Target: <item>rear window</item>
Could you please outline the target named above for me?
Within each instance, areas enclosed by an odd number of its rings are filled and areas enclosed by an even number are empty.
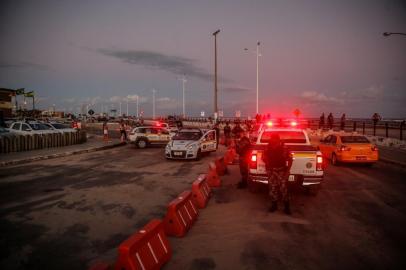
[[[370,143],[368,139],[364,136],[342,136],[341,139],[342,142],[345,143]]]
[[[273,133],[274,134],[278,134],[282,142],[287,143],[307,143],[306,138],[304,133],[300,131],[265,131],[262,135],[260,143],[268,143]]]

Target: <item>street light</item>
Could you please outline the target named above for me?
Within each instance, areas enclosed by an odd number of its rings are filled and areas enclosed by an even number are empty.
[[[406,33],[394,32],[385,32],[384,31],[383,36],[387,37],[391,35],[405,35],[406,37]]]
[[[217,35],[220,31],[220,29],[219,29],[212,34],[214,37],[214,43],[215,57],[214,66],[215,70],[214,87],[214,113],[215,119],[217,116],[218,109],[217,104],[217,91],[218,93],[217,84]]]
[[[186,115],[185,112],[185,84],[187,81],[184,75],[183,77],[178,79],[181,81],[182,81],[183,89],[183,115],[182,113],[184,119]]]
[[[155,98],[156,90],[154,89],[152,89],[153,95],[153,119],[155,119]]]
[[[259,51],[260,42],[258,40],[256,48],[256,83],[256,114],[260,113],[259,112],[259,56],[261,56],[261,55]],[[248,51],[248,49],[246,48],[243,50]]]

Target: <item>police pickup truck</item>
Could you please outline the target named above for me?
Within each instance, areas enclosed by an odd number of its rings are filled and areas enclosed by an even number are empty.
[[[288,180],[290,182],[305,186],[308,189],[315,193],[317,193],[319,185],[322,183],[324,173],[323,168],[323,161],[322,154],[318,149],[311,145],[309,138],[306,131],[295,126],[295,127],[272,127],[268,126],[260,131],[258,135],[257,140],[252,146],[252,150],[249,162],[248,161],[249,171],[248,184],[251,190],[256,190],[256,183],[268,183],[268,179],[265,164],[263,160],[263,155],[272,134],[278,134],[280,138],[284,143],[292,157],[293,161]]]
[[[168,130],[162,127],[158,126],[140,126],[142,127],[137,127],[132,130],[129,135],[129,142],[135,144],[137,148],[145,148],[152,145],[160,145],[164,146],[169,142],[170,138],[170,134]]]
[[[192,159],[199,160],[202,154],[211,152],[216,151],[217,147],[216,136],[215,130],[202,131],[202,130],[195,128],[182,128],[174,135],[166,146],[165,153],[165,157],[168,159]]]

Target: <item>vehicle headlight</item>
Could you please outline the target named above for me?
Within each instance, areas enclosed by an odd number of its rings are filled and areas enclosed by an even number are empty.
[[[193,144],[187,147],[188,152],[189,151],[191,151],[195,149],[197,145],[195,144]]]

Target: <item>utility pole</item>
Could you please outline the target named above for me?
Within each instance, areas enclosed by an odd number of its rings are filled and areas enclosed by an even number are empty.
[[[120,100],[119,105],[120,118],[122,115],[122,103]]]
[[[181,80],[182,81],[183,89],[183,111],[182,109],[183,115],[182,113],[184,119],[186,115],[185,110],[185,84],[187,81],[184,75],[183,77],[178,80]]]
[[[127,104],[126,111],[126,116],[128,117],[129,112],[128,103],[128,97],[126,100],[126,106]]]
[[[259,55],[260,57],[259,49],[260,43],[258,40],[257,44],[256,57],[256,114],[260,113],[259,112]]]
[[[216,119],[218,111],[217,102],[217,94],[218,90],[217,85],[217,35],[220,31],[220,29],[211,34],[214,36],[214,52],[215,56],[214,65],[215,72],[214,85],[214,115]]]
[[[139,95],[135,96],[137,97],[136,104],[136,113],[138,119],[139,117]]]
[[[152,90],[153,94],[153,119],[155,119],[155,98],[156,90],[154,89]]]

